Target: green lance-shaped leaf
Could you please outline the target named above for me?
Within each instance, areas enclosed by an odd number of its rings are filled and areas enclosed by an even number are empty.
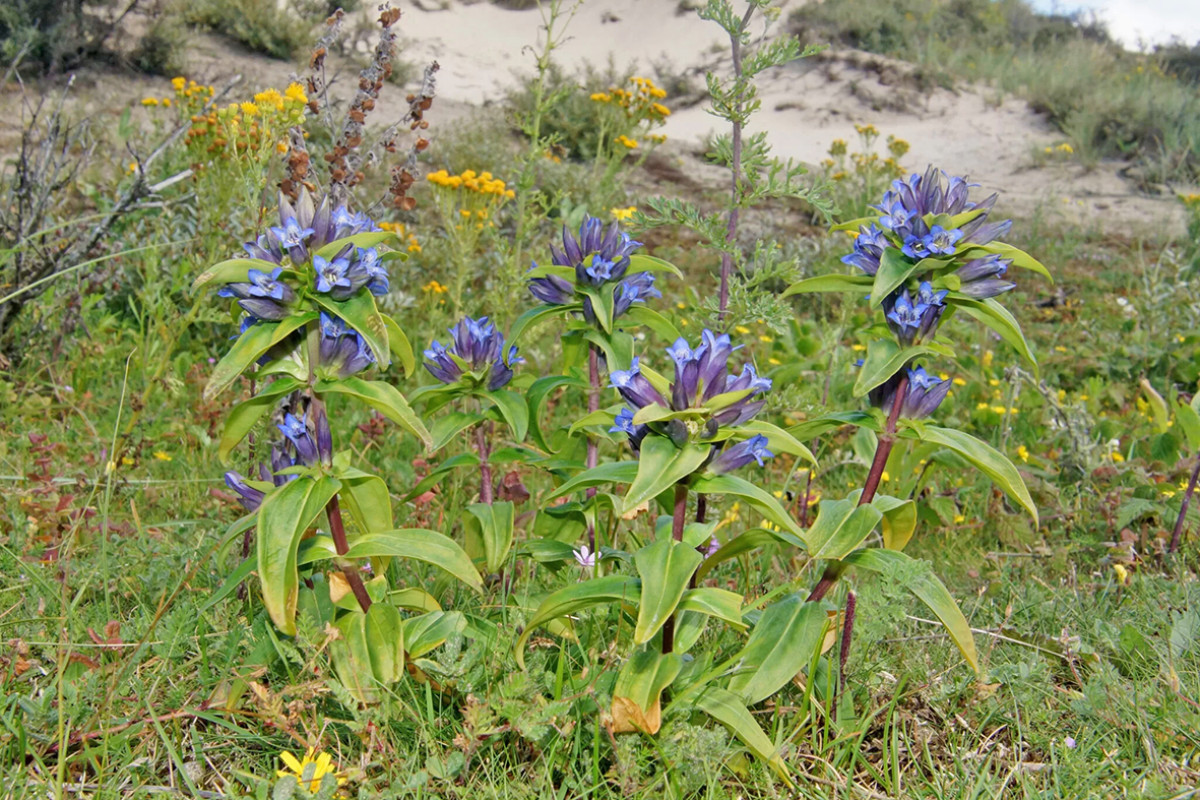
[[[581,302],[564,305],[545,305],[537,306],[521,314],[514,322],[510,330],[509,343],[516,344],[525,331],[537,323],[552,317],[563,316],[571,312],[583,309]]]
[[[844,412],[834,412],[809,419],[787,429],[794,438],[801,441],[807,441],[847,425],[866,428],[877,432],[881,430],[879,419],[871,413],[859,411],[848,411]]]
[[[341,681],[359,702],[372,703],[378,701],[378,684],[371,661],[371,654],[365,627],[366,614],[360,610],[354,609],[343,614],[334,623],[341,635],[330,643],[330,651],[335,668]]]
[[[416,587],[407,587],[409,588],[398,589],[388,592],[387,597],[388,601],[400,608],[422,612],[441,611],[442,609],[436,598],[423,589]]]
[[[1037,361],[1024,337],[1018,322],[1006,308],[992,298],[980,300],[961,295],[953,292],[947,299],[948,304],[956,307],[968,315],[988,326],[1008,344],[1026,361],[1035,372],[1039,369]]]
[[[761,528],[755,528],[742,533],[723,545],[703,562],[696,572],[696,580],[700,581],[715,567],[725,561],[768,545],[781,542],[778,533]]]
[[[315,480],[304,477],[297,478],[267,494],[258,511],[257,538],[257,567],[262,586],[264,604],[274,624],[287,635],[295,635],[295,618],[299,582],[297,553],[301,537],[339,489],[340,481],[324,476]]]
[[[613,330],[615,300],[614,295],[616,284],[608,283],[597,287],[583,285],[577,286],[577,290],[590,298],[593,312],[603,331],[610,334]]]
[[[703,560],[703,556],[694,548],[670,538],[661,538],[634,554],[634,562],[641,580],[641,595],[633,642],[639,646],[651,640],[673,614],[696,569]]]
[[[432,453],[440,450],[455,439],[462,431],[484,420],[480,415],[466,412],[453,411],[435,419],[430,427],[432,443],[429,449]]]
[[[477,591],[482,591],[482,581],[470,558],[457,543],[443,534],[431,530],[415,528],[408,528],[366,534],[356,538],[346,554],[346,558],[388,557],[407,558],[426,562],[445,571]]]
[[[497,573],[506,560],[513,542],[515,513],[512,502],[496,502],[492,504],[479,503],[466,506],[469,513],[477,520],[485,554],[486,568],[489,573]]]
[[[917,509],[914,501],[877,494],[872,503],[882,514],[882,535],[884,547],[891,550],[903,550],[915,531],[917,520]]]
[[[683,594],[677,608],[678,612],[692,611],[722,620],[740,628],[745,627],[742,618],[742,595],[732,591],[711,587],[702,587],[688,590]]]
[[[416,366],[415,357],[410,341],[393,317],[385,314],[380,314],[387,332],[388,344],[394,361],[399,362],[405,374],[410,376],[414,373]]]
[[[587,389],[587,382],[569,376],[557,375],[542,377],[535,381],[526,392],[526,397],[531,423],[530,432],[535,444],[543,450],[549,452],[555,452],[550,440],[542,426],[542,417],[545,404],[551,393],[560,388],[567,386],[571,386],[583,389]]]
[[[299,328],[318,318],[317,312],[306,312],[288,317],[277,323],[261,322],[253,325],[243,332],[215,367],[203,394],[204,400],[210,400],[230,386],[243,371],[251,365],[268,350]]]
[[[661,726],[661,694],[674,680],[682,669],[683,659],[679,653],[662,654],[659,648],[651,646],[638,649],[626,662],[618,675],[613,691],[612,717],[613,721],[613,731],[619,733],[639,731],[652,735],[657,733]]]
[[[584,608],[602,604],[631,602],[640,595],[641,581],[634,577],[623,575],[609,575],[570,585],[554,592],[545,598],[539,606],[516,643],[515,655],[519,668],[524,669],[524,645],[537,627]]]
[[[773,533],[774,538],[800,548],[806,548],[805,539],[806,533],[770,493],[742,478],[731,474],[703,477],[692,482],[691,489],[699,493],[731,495],[739,498],[771,523],[782,529]]]
[[[708,714],[726,727],[759,758],[768,764],[790,788],[794,785],[786,767],[775,745],[763,731],[745,705],[731,692],[716,686],[709,686],[695,700],[696,707]]]
[[[1053,277],[1047,268],[1037,260],[1024,251],[1003,242],[991,242],[984,245],[973,244],[958,253],[963,260],[967,260],[984,257],[989,254],[996,254],[1012,261],[1012,266],[1036,272],[1049,280],[1053,281]]]
[[[660,338],[666,341],[674,341],[681,337],[679,330],[665,317],[655,310],[643,305],[633,304],[619,321],[620,326],[644,325],[649,328]],[[628,368],[627,363],[619,368]]]
[[[972,669],[978,672],[978,657],[971,629],[959,607],[942,582],[928,569],[921,571],[912,570],[914,559],[899,551],[872,548],[861,550],[846,557],[843,563],[883,574],[894,571],[908,578],[904,583],[905,587],[929,607],[942,623]]]
[[[652,435],[646,437],[641,444],[637,474],[624,498],[623,513],[629,513],[645,502],[657,496],[698,470],[708,457],[710,446],[686,443],[683,448],[677,448],[670,439],[662,436]]]
[[[854,293],[867,294],[871,292],[874,280],[871,276],[863,274],[852,275],[836,274],[830,274],[808,278],[797,282],[788,287],[782,296],[786,298],[797,294],[816,293]]]
[[[820,503],[817,518],[806,534],[811,558],[841,559],[858,548],[871,533],[882,517],[880,509],[870,504],[859,506],[857,500],[859,491],[842,500],[824,500]]]
[[[871,390],[884,383],[914,359],[923,355],[941,355],[940,351],[930,347],[921,345],[902,348],[892,339],[879,339],[869,343],[867,353],[852,392],[854,397],[859,398],[866,396]]]
[[[381,684],[388,685],[399,680],[404,675],[405,652],[405,623],[396,607],[385,602],[375,602],[368,610],[363,621],[363,627],[369,659],[374,676]]]
[[[524,441],[528,429],[529,419],[529,411],[524,399],[518,393],[502,390],[482,392],[482,396],[490,402],[500,415],[512,433],[514,441],[518,443]]]
[[[219,444],[218,455],[221,462],[226,463],[234,447],[241,442],[267,410],[273,408],[279,397],[304,385],[300,381],[290,376],[283,376],[272,382],[256,396],[237,405],[232,409],[226,421]]]
[[[397,247],[400,243],[400,239],[394,232],[386,231],[369,231],[355,234],[332,241],[317,250],[315,254],[327,259],[331,259],[349,245],[358,248],[368,249],[383,244]]]
[[[1036,526],[1038,522],[1038,511],[1020,474],[1011,461],[997,450],[986,443],[962,431],[930,425],[908,423],[904,436],[914,435],[921,440],[943,446],[961,456],[994,481],[998,487],[1023,508],[1029,512]]]
[[[765,610],[740,654],[735,657],[734,672],[727,688],[749,706],[760,702],[777,692],[810,663],[823,642],[828,616],[820,603],[806,603],[801,595],[793,594]]]
[[[220,262],[204,270],[193,282],[192,289],[197,290],[210,283],[217,283],[222,284],[247,282],[249,269],[255,269],[269,274],[279,266],[275,263],[258,259],[236,258]],[[285,273],[295,274],[292,270],[286,268]]]
[[[883,251],[870,293],[872,308],[878,308],[891,293],[905,283],[921,266],[923,262],[912,262],[899,250],[893,247],[888,247]]]
[[[678,268],[669,262],[659,258],[642,253],[636,253],[629,256],[630,263],[626,274],[630,275],[642,272],[666,272],[682,279],[683,275]]]
[[[366,532],[391,530],[394,526],[391,499],[386,482],[381,477],[351,468],[342,471],[338,476],[343,486],[341,496],[343,503],[361,531]]]
[[[603,464],[579,474],[564,483],[547,496],[546,500],[550,501],[569,494],[578,490],[611,483],[632,483],[638,474],[639,462],[630,461]]]
[[[312,295],[313,299],[322,307],[340,318],[361,335],[370,347],[378,363],[381,367],[390,363],[390,349],[387,326],[383,316],[378,311],[374,297],[369,291],[359,291],[347,299],[340,301],[323,294]]]
[[[835,224],[830,227],[831,232],[853,231],[857,232],[860,227],[878,222],[879,217],[877,215],[861,217]]]
[[[1193,451],[1200,449],[1200,414],[1189,405],[1179,401],[1175,406],[1175,418],[1184,432],[1188,445]]]
[[[319,393],[336,393],[354,397],[364,402],[420,439],[428,449],[434,443],[431,434],[400,392],[392,385],[384,381],[368,381],[353,376],[337,380],[319,380],[313,388]]]
[[[404,622],[406,648],[410,659],[416,659],[422,657],[443,644],[448,638],[462,632],[466,627],[466,618],[461,612],[436,610],[419,616],[409,618]]]

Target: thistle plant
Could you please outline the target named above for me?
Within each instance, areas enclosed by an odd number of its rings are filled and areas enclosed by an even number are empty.
[[[496,501],[491,456],[494,423],[499,420],[507,424],[515,442],[524,441],[528,425],[528,409],[520,394],[504,389],[514,377],[513,366],[523,363],[514,344],[506,347],[504,336],[486,316],[476,319],[465,317],[449,331],[450,341],[447,347],[435,339],[424,353],[424,367],[441,384],[418,391],[430,411],[451,404],[458,406],[457,410],[438,418],[433,425],[434,449],[439,448],[465,430],[473,441],[480,479],[479,502],[465,506],[472,518],[465,522],[467,553],[485,562],[487,573],[498,573],[507,558],[513,542],[515,510],[511,501]]]
[[[405,260],[401,241],[365,215],[302,191],[295,206],[280,195],[278,224],[243,247],[249,257],[226,260],[203,272],[194,286],[219,285],[218,295],[233,300],[241,322],[239,335],[214,370],[204,394],[213,398],[245,374],[258,393],[233,408],[219,444],[223,461],[273,408],[279,437],[271,446],[269,463],[258,465],[254,479],[230,470],[225,477],[250,513],[231,527],[229,537],[254,527],[257,553],[236,570],[226,585],[231,588],[256,569],[261,583],[263,603],[275,626],[286,635],[295,635],[300,608],[320,630],[328,622],[341,632],[330,649],[342,681],[362,700],[374,699],[378,686],[394,682],[404,675],[407,630],[450,632],[463,623],[462,617],[434,612],[415,628],[388,599],[395,576],[388,571],[392,557],[409,558],[432,563],[477,590],[482,583],[467,554],[441,532],[395,528],[387,483],[351,465],[350,452],[335,449],[332,422],[342,398],[365,403],[429,446],[432,437],[401,393],[386,381],[361,377],[396,360],[411,374],[414,354],[396,321],[378,311],[374,298],[389,289],[388,265]],[[315,565],[332,562],[326,574]]]

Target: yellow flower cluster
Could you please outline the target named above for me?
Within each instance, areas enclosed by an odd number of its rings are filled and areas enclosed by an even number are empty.
[[[1048,155],[1059,153],[1066,155],[1070,155],[1074,153],[1074,150],[1071,144],[1064,142],[1056,146],[1048,146],[1044,148],[1043,152]]]
[[[629,149],[634,149],[638,147],[638,142],[622,134],[615,139],[616,142]]]
[[[286,130],[303,122],[308,100],[302,85],[293,82],[282,93],[272,88],[255,94],[252,101],[233,102],[222,108],[212,106],[216,88],[179,76],[170,81],[175,93],[175,104],[180,114],[191,123],[184,141],[199,159],[194,168],[204,169],[209,158],[237,158],[249,153],[258,159],[269,152],[287,152]],[[170,106],[170,102],[165,100],[161,105]]]
[[[407,251],[415,254],[423,251],[415,235],[408,232],[403,224],[384,221],[376,223],[384,230],[396,234],[399,238],[407,243]]]
[[[448,287],[440,283],[436,280],[430,280],[428,283],[422,286],[422,290],[427,293],[437,295],[444,294],[448,291]]]
[[[631,218],[637,210],[636,206],[629,206],[625,208],[615,207],[609,210],[613,219],[617,221],[625,221]]]
[[[670,109],[658,101],[666,97],[666,91],[655,85],[651,79],[642,77],[630,77],[629,82],[633,88],[610,87],[606,92],[597,92],[590,95],[590,99],[595,102],[615,105],[623,109],[628,117],[640,121],[661,121],[671,114]]]
[[[436,172],[430,173],[426,176],[428,181],[436,186],[454,190],[462,188],[479,194],[494,195],[508,199],[515,198],[515,191],[507,189],[504,181],[493,177],[491,173],[486,171],[479,173],[469,169],[458,175],[450,175],[447,170],[443,169]]]
[[[1180,196],[1180,200],[1187,208],[1191,209],[1200,210],[1200,193],[1188,193],[1190,194]]]

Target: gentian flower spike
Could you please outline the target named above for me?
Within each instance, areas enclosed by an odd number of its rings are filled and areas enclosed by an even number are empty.
[[[922,419],[931,415],[946,397],[951,385],[950,380],[943,380],[926,372],[921,366],[906,370],[908,385],[900,411],[900,417],[911,419]],[[899,373],[869,393],[870,403],[886,412],[890,412],[897,387],[902,378]]]
[[[316,272],[315,285],[315,291],[322,293],[331,293],[339,289],[349,292],[353,289],[348,273],[350,265],[346,258],[340,257],[328,260],[318,255],[313,256],[313,265]]]
[[[295,450],[299,462],[306,466],[311,466],[317,463],[319,457],[317,443],[309,429],[304,415],[298,418],[289,412],[285,417],[283,422],[277,425],[280,431]]]
[[[512,366],[525,362],[519,355],[514,344],[505,351],[505,338],[485,316],[477,320],[466,316],[454,328],[448,329],[451,336],[451,345],[448,349],[435,340],[431,344],[430,348],[424,351],[426,369],[441,382],[449,384],[458,381],[464,374],[463,362],[476,379],[482,381],[488,391],[494,391],[506,385],[513,377]]]

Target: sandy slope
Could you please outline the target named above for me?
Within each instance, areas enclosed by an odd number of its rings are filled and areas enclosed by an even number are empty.
[[[1171,194],[1147,195],[1117,173],[1125,163],[1103,163],[1090,172],[1068,162],[1035,167],[1035,151],[1062,141],[1061,135],[1017,98],[999,98],[987,88],[917,90],[906,65],[864,53],[833,51],[762,76],[763,107],[753,126],[766,131],[777,155],[817,163],[835,138],[856,142],[854,124],[872,123],[884,133],[906,139],[913,147],[902,163],[915,171],[932,162],[951,172],[968,175],[988,189],[999,190],[1013,213],[1049,213],[1084,222],[1101,219],[1124,230],[1182,230],[1183,212]],[[538,41],[542,19],[539,10],[513,11],[482,2],[421,0],[410,4],[403,24],[406,41],[405,58],[421,61],[436,58],[443,66],[439,97],[453,105],[487,103],[533,68],[531,44]],[[706,70],[729,70],[728,42],[716,24],[702,20],[676,0],[583,0],[555,57],[569,69],[634,63],[639,71],[694,75],[699,86]],[[700,104],[675,110],[665,129],[683,159],[697,149],[692,145],[718,126]],[[795,5],[801,0],[789,0],[783,11]]]
[[[870,123],[911,143],[912,150],[901,163],[914,171],[933,163],[1000,191],[1010,214],[1048,213],[1122,232],[1179,232],[1183,225],[1182,210],[1169,191],[1150,196],[1118,174],[1126,163],[1103,163],[1090,172],[1068,161],[1036,167],[1034,154],[1062,138],[1018,98],[997,98],[989,88],[918,89],[907,64],[853,51],[830,51],[761,76],[763,105],[752,126],[765,130],[777,154],[811,163],[821,161],[834,138],[855,142],[854,124]],[[543,19],[540,10],[509,10],[481,0],[397,0],[403,12],[401,59],[419,66],[435,59],[441,64],[437,101],[429,116],[434,133],[481,106],[501,100],[505,91],[532,72]],[[612,63],[620,70],[630,66],[644,74],[684,76],[699,90],[706,71],[729,72],[729,46],[721,30],[687,7],[701,5],[695,0],[581,0],[554,57],[569,71]],[[284,84],[296,74],[294,66],[242,50],[216,36],[198,35],[188,53],[189,77],[220,85],[236,74],[244,78],[237,96]],[[99,125],[113,125],[127,107],[144,116],[138,102],[143,95],[169,95],[168,81],[94,69],[78,75],[73,102]],[[695,166],[704,136],[719,127],[698,96],[666,99],[675,110],[664,131],[670,138],[666,150],[689,175],[707,174]],[[21,128],[18,98],[13,91],[0,95],[0,152],[11,152]],[[373,124],[388,124],[402,113],[406,89],[390,85],[385,87]],[[336,94],[352,92],[354,68],[334,58]],[[785,0],[783,15],[803,0]],[[367,3],[363,16],[373,14],[374,3]]]

